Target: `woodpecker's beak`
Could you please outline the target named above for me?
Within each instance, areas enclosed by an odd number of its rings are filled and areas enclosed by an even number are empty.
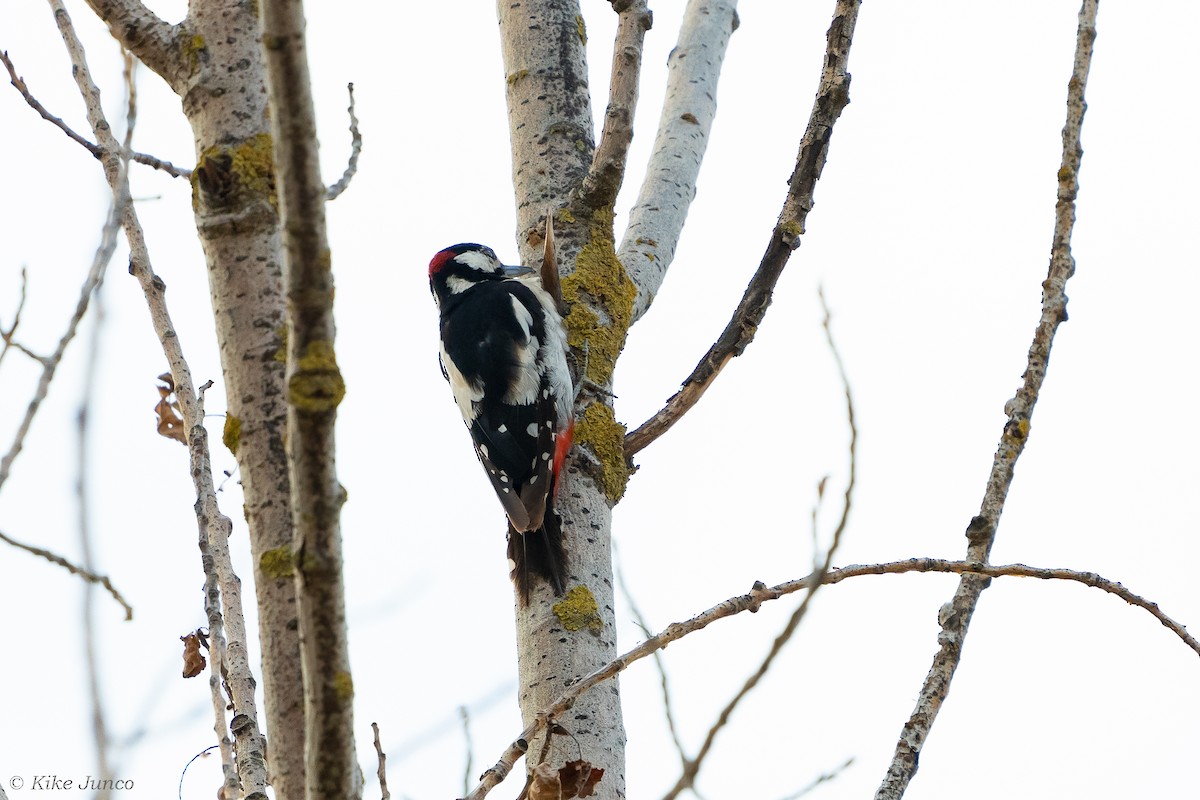
[[[502,268],[506,276],[510,278],[533,274],[535,271],[533,268],[525,266],[520,266],[502,265]]]

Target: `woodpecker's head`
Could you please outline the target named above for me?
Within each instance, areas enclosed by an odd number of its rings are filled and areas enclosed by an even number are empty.
[[[429,264],[429,276],[431,289],[439,307],[452,298],[483,282],[503,280],[527,272],[528,268],[504,266],[491,248],[473,243],[460,243],[444,249],[436,254]]]

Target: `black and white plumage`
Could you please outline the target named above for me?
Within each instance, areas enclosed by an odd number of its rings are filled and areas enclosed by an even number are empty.
[[[557,594],[562,594],[566,575],[566,557],[559,518],[553,507],[558,478],[572,439],[574,394],[567,359],[566,333],[555,303],[532,270],[503,266],[490,248],[465,242],[438,252],[429,264],[430,286],[440,311],[441,364],[478,455],[509,519],[508,550],[514,580],[521,600],[528,604],[534,574],[546,580]]]

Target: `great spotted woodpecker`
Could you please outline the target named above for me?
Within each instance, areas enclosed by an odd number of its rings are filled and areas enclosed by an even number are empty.
[[[563,593],[566,574],[566,558],[560,520],[553,507],[560,472],[572,441],[574,392],[567,362],[566,332],[554,299],[544,290],[537,275],[527,268],[504,266],[490,248],[466,242],[446,248],[435,255],[428,266],[431,289],[440,312],[441,366],[474,444],[475,450],[508,516],[508,552],[513,578],[522,602],[528,605],[533,575],[543,578],[558,595]]]

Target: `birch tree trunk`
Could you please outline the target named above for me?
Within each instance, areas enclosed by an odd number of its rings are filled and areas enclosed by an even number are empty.
[[[304,702],[293,567],[290,486],[284,436],[288,413],[284,377],[286,355],[282,241],[275,185],[268,101],[256,4],[234,0],[192,0],[186,20],[171,27],[134,0],[88,0],[116,38],[169,83],[178,95],[195,136],[196,167],[191,177],[196,225],[206,258],[228,404],[224,442],[237,457],[254,560],[271,783],[276,797],[287,800],[304,796]]]
[[[553,213],[564,296],[574,305],[567,319],[570,344],[582,364],[581,347],[588,341],[587,374],[598,386],[611,388],[612,368],[623,341],[634,290],[614,252],[612,206],[591,210],[571,199],[587,174],[595,147],[585,51],[586,30],[578,3],[547,0],[498,5],[507,94],[517,210],[517,236],[523,263],[538,263],[546,213]],[[566,688],[617,655],[611,553],[611,507],[623,491],[627,475],[621,443],[624,433],[604,395],[583,393],[576,409],[576,443],[557,494],[569,562],[566,596],[557,599],[545,584],[537,585],[529,606],[516,608],[519,669],[519,702],[526,725]],[[604,771],[596,797],[624,798],[624,731],[616,682],[582,697],[565,718],[555,720],[571,737],[555,737],[547,750],[543,737],[530,743],[526,765],[530,771],[544,759],[556,767],[579,756]]]

